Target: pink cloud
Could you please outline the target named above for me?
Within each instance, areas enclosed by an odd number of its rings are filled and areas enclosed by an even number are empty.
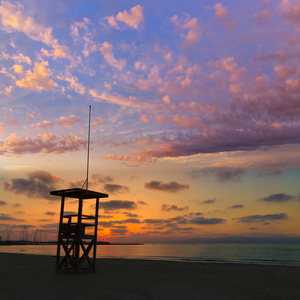
[[[64,135],[60,138],[51,133],[47,134],[38,134],[36,138],[20,137],[15,133],[10,135],[0,147],[0,152],[5,155],[20,155],[30,153],[45,153],[59,154],[67,152],[79,151],[86,146],[86,142],[80,138],[71,133],[68,135]]]
[[[274,67],[274,70],[278,77],[281,78],[286,78],[296,73],[297,69],[296,70],[295,66],[283,65],[278,65]]]
[[[93,39],[93,35],[92,31],[90,31],[88,27],[91,23],[91,21],[87,18],[83,18],[83,22],[74,22],[71,26],[71,34],[77,46],[78,47],[83,46],[82,52],[85,58],[86,57],[87,58],[90,54],[97,51],[97,44]]]
[[[272,53],[264,55],[258,55],[254,57],[253,56],[253,60],[257,62],[268,61],[275,61],[280,63],[284,63],[291,59],[295,58],[295,55],[288,53],[281,49]]]
[[[186,17],[182,19],[179,19],[177,15],[175,15],[171,18],[171,22],[172,22],[183,31],[186,32],[187,30],[187,34],[182,34],[181,37],[185,39],[183,46],[185,47],[189,47],[199,42],[202,34],[198,25],[198,19],[196,18],[191,18],[190,15],[186,15]]]
[[[264,11],[254,13],[253,15],[256,19],[257,21],[257,25],[260,26],[261,26],[269,22],[270,20],[270,11],[266,9],[267,10],[262,10]]]
[[[114,57],[112,52],[113,48],[113,47],[109,42],[105,42],[101,44],[100,51],[103,55],[108,64],[121,71],[125,66],[126,62],[126,60],[124,59],[119,59],[119,60]]]
[[[143,13],[143,6],[138,5],[136,6],[131,8],[129,13],[128,11],[119,12],[115,17],[113,16],[108,17],[104,18],[107,20],[109,26],[113,28],[120,29],[121,29],[120,25],[118,24],[122,23],[126,24],[129,27],[131,27],[136,30],[139,28],[141,24],[144,20]]]
[[[8,117],[6,117],[5,121],[10,125],[14,125],[12,126],[17,125],[17,121],[15,119]]]
[[[215,14],[214,18],[220,22],[226,29],[231,30],[235,28],[235,23],[232,19],[231,21],[231,12],[225,7],[220,3],[217,3],[215,6],[214,4]]]
[[[285,19],[290,23],[295,26],[295,31],[300,32],[300,5],[298,0],[282,0],[278,6],[278,9]]]

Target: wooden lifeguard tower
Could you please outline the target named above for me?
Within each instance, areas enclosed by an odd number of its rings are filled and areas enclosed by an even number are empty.
[[[52,195],[61,197],[61,205],[59,227],[57,247],[56,267],[56,271],[59,272],[63,270],[70,270],[75,273],[81,270],[85,270],[94,272],[96,259],[97,235],[98,219],[99,199],[102,198],[108,197],[108,194],[101,193],[79,188],[70,189],[51,191],[50,194]],[[78,199],[78,214],[64,214],[64,207],[66,198]],[[96,199],[95,210],[95,214],[91,216],[91,215],[82,215],[83,205],[84,199]],[[92,232],[86,232],[88,227],[92,228]],[[90,254],[93,256],[91,260]]]
[[[61,205],[59,227],[57,247],[56,267],[56,271],[59,272],[63,270],[70,270],[75,273],[81,270],[85,270],[94,272],[96,260],[97,235],[98,221],[99,199],[108,197],[108,194],[88,190],[89,160],[90,130],[91,110],[91,106],[89,106],[89,118],[88,141],[87,164],[87,177],[81,188],[76,188],[61,190],[51,191],[49,195],[60,196],[61,198]],[[65,214],[64,210],[66,198],[78,199],[78,210],[77,214]],[[83,215],[83,202],[87,199],[96,199],[95,210],[95,215]],[[87,232],[88,226],[92,229]],[[90,258],[90,254],[92,255],[92,259]],[[86,185],[85,189],[82,188]]]

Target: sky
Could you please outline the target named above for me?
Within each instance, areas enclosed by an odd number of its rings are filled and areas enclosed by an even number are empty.
[[[10,1],[1,0],[0,7],[0,231],[1,239],[11,238],[20,239],[29,234],[49,240],[56,240],[60,208],[60,197],[50,196],[50,191],[82,186],[86,178],[89,110],[91,104],[91,133],[89,179],[89,189],[109,194],[109,198],[101,199],[98,238],[113,242],[178,241],[193,238],[219,238],[231,236],[256,237],[280,236],[299,237],[300,219],[300,191],[299,186],[300,164],[300,0],[255,0],[251,1],[225,0],[148,1],[36,0]],[[83,213],[94,214],[94,200],[85,200]],[[76,212],[78,204],[69,198],[66,208],[67,212]]]

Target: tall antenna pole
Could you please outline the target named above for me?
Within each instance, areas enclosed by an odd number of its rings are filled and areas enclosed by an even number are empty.
[[[89,158],[90,142],[90,129],[91,113],[91,105],[89,105],[89,121],[88,136],[88,146],[87,161],[87,170],[86,185],[86,190],[88,190],[88,183],[89,167]]]
[[[91,113],[91,105],[89,105],[89,119],[88,136],[88,144],[87,161],[87,174],[86,179],[82,186],[82,189],[86,183],[86,190],[88,190],[88,183],[89,167],[89,158],[90,142],[90,129]]]

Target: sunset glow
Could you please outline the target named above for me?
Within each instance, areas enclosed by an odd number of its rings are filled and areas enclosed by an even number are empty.
[[[109,198],[100,200],[99,239],[115,242],[180,241],[192,238],[214,238],[230,236],[263,237],[278,235],[291,237],[299,235],[300,221],[300,120],[300,4],[298,0],[210,1],[187,0],[183,1],[81,1],[36,0],[8,1],[1,0],[0,5],[0,95],[2,111],[0,117],[0,191],[0,237],[23,238],[24,228],[32,233],[38,230],[41,239],[56,240],[61,199],[49,195],[49,191],[82,186],[86,177],[86,166],[88,130],[88,108],[92,105],[89,185],[89,189],[109,194]],[[85,213],[94,213],[93,201],[86,200],[84,205]],[[77,209],[77,204],[70,199],[65,210],[72,212]]]

